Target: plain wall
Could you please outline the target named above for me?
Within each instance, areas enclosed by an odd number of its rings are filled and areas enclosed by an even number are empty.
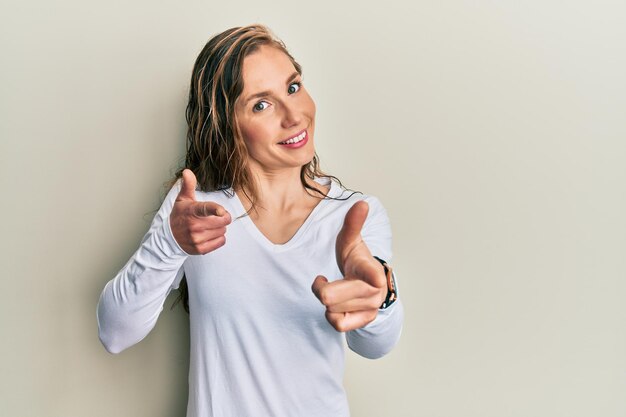
[[[442,417],[587,416],[626,416],[626,64],[626,3],[615,1],[500,1],[268,2],[146,1],[120,2],[2,0],[0,11],[0,100],[1,262],[3,274],[0,308],[0,416],[106,416],[159,417],[184,416],[187,398],[188,322],[181,308],[170,311],[171,297],[153,332],[144,341],[117,356],[108,355],[98,341],[95,311],[99,293],[135,250],[184,151],[184,108],[192,64],[208,37],[230,27],[258,22],[270,25],[304,67],[304,82],[317,103],[316,143],[323,167],[353,188],[378,196],[389,211],[394,233],[394,263],[407,316],[401,342],[389,356],[372,362],[349,352],[346,385],[354,417],[386,415]]]

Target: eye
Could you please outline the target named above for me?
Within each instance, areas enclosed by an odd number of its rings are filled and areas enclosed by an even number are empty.
[[[265,101],[260,101],[253,106],[253,112],[258,112],[262,111],[268,107],[269,105],[270,104]]]
[[[291,84],[290,84],[288,89],[288,93],[291,94],[293,94],[297,92],[301,87],[301,82],[295,82]]]

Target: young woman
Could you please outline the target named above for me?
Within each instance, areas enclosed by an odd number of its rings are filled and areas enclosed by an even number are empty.
[[[376,198],[346,191],[336,179],[320,171],[314,146],[315,104],[302,84],[301,67],[265,26],[256,25],[230,29],[210,39],[194,65],[187,110],[188,134],[186,162],[137,251],[122,270],[105,286],[98,305],[99,336],[106,349],[114,354],[142,340],[154,326],[169,291],[179,288],[190,317],[191,339],[188,417],[299,416],[316,417],[349,416],[349,408],[343,387],[344,357],[343,338],[354,352],[369,358],[378,358],[390,351],[399,339],[403,318],[402,304],[396,297],[394,278],[387,262],[391,259],[391,232],[387,213]]]

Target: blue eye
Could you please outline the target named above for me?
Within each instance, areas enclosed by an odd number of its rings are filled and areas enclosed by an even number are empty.
[[[301,82],[295,82],[289,85],[288,92],[289,94],[293,94],[297,92],[300,88],[301,86]]]
[[[268,103],[264,101],[260,101],[254,105],[253,110],[254,112],[258,112],[262,111],[268,107],[269,105]]]

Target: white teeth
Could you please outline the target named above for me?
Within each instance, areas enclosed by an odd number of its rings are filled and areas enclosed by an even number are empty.
[[[296,137],[283,142],[280,143],[282,144],[292,144],[297,143],[304,139],[306,132],[302,132],[301,134]]]

